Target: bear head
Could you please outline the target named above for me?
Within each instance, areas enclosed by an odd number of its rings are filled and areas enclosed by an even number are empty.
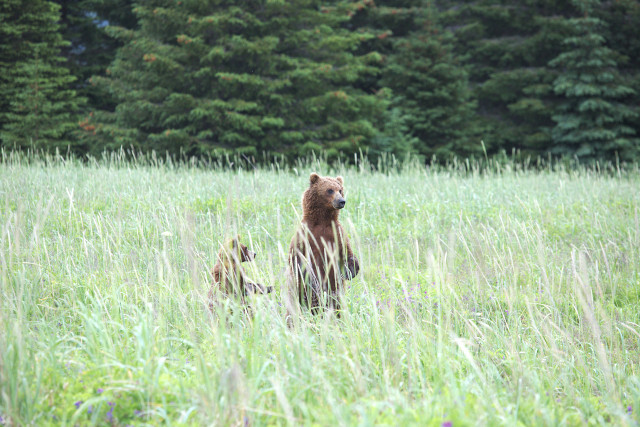
[[[220,258],[228,257],[235,261],[245,262],[249,262],[255,259],[256,253],[249,250],[247,246],[243,245],[239,240],[239,235],[237,237],[227,240],[222,247],[220,254]]]
[[[316,173],[310,174],[310,181],[309,188],[303,193],[303,210],[305,215],[327,213],[335,213],[345,207],[346,201],[344,194],[343,178],[340,175],[335,178],[329,177],[322,177]]]

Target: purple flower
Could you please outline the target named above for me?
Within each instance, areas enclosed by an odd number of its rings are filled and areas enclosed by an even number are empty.
[[[113,402],[108,402],[108,404],[110,407],[109,411],[107,412],[106,416],[109,422],[112,422],[113,420],[113,412],[115,405]]]
[[[134,415],[137,417],[141,417],[143,414],[144,413],[140,410],[136,410],[138,409],[134,410]]]
[[[446,421],[441,424],[442,427],[452,427],[452,425],[453,425],[451,421]]]
[[[627,408],[627,413],[630,414],[631,414],[633,410],[631,405],[630,404]]]
[[[92,413],[92,409],[93,409],[92,405],[89,405],[88,409],[87,410],[87,411],[89,414]]]
[[[96,390],[98,394],[104,393],[102,392],[105,391],[101,388],[99,388]]]
[[[83,401],[81,400],[77,401],[74,404],[76,408],[78,408],[82,405]]]

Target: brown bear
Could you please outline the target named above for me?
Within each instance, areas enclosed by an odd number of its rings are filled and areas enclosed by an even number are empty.
[[[299,306],[311,308],[313,313],[317,313],[322,307],[328,307],[339,311],[341,305],[339,301],[343,280],[355,277],[359,270],[359,264],[353,253],[347,237],[338,219],[339,213],[345,206],[343,179],[340,175],[335,178],[320,176],[316,173],[311,173],[309,188],[303,193],[302,202],[303,214],[302,223],[291,241],[289,254],[287,278],[287,310],[289,315],[297,312]]]
[[[237,237],[227,241],[221,248],[217,256],[217,262],[211,272],[213,277],[213,282],[209,294],[209,308],[213,312],[217,294],[221,294],[227,297],[231,297],[245,306],[248,311],[247,297],[251,294],[264,294],[272,292],[273,287],[265,287],[258,283],[252,283],[247,280],[243,269],[240,263],[252,261],[256,257],[256,253],[251,251],[244,245],[240,243]]]

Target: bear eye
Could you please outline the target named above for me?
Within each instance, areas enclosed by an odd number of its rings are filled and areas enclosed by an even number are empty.
[[[332,189],[330,189],[326,192],[330,195],[334,193],[334,190]]]

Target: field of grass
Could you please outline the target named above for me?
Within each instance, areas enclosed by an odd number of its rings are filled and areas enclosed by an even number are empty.
[[[586,168],[527,170],[510,165],[481,172],[472,167],[427,168],[411,163],[374,173],[368,165],[330,168],[319,162],[292,168],[245,169],[162,164],[151,161],[124,162],[118,156],[88,163],[50,159],[39,161],[5,155],[0,170],[0,425],[443,425],[639,425],[640,415],[640,172],[636,169],[599,171]],[[281,298],[289,242],[299,221],[301,196],[311,171],[344,176],[348,203],[340,216],[361,264],[361,273],[345,288],[343,317],[307,315],[296,329],[287,328]],[[238,310],[227,312],[227,320],[212,316],[206,308],[210,269],[222,238],[237,233],[259,256],[247,269],[252,279],[275,287],[275,293],[255,299],[252,322]]]

